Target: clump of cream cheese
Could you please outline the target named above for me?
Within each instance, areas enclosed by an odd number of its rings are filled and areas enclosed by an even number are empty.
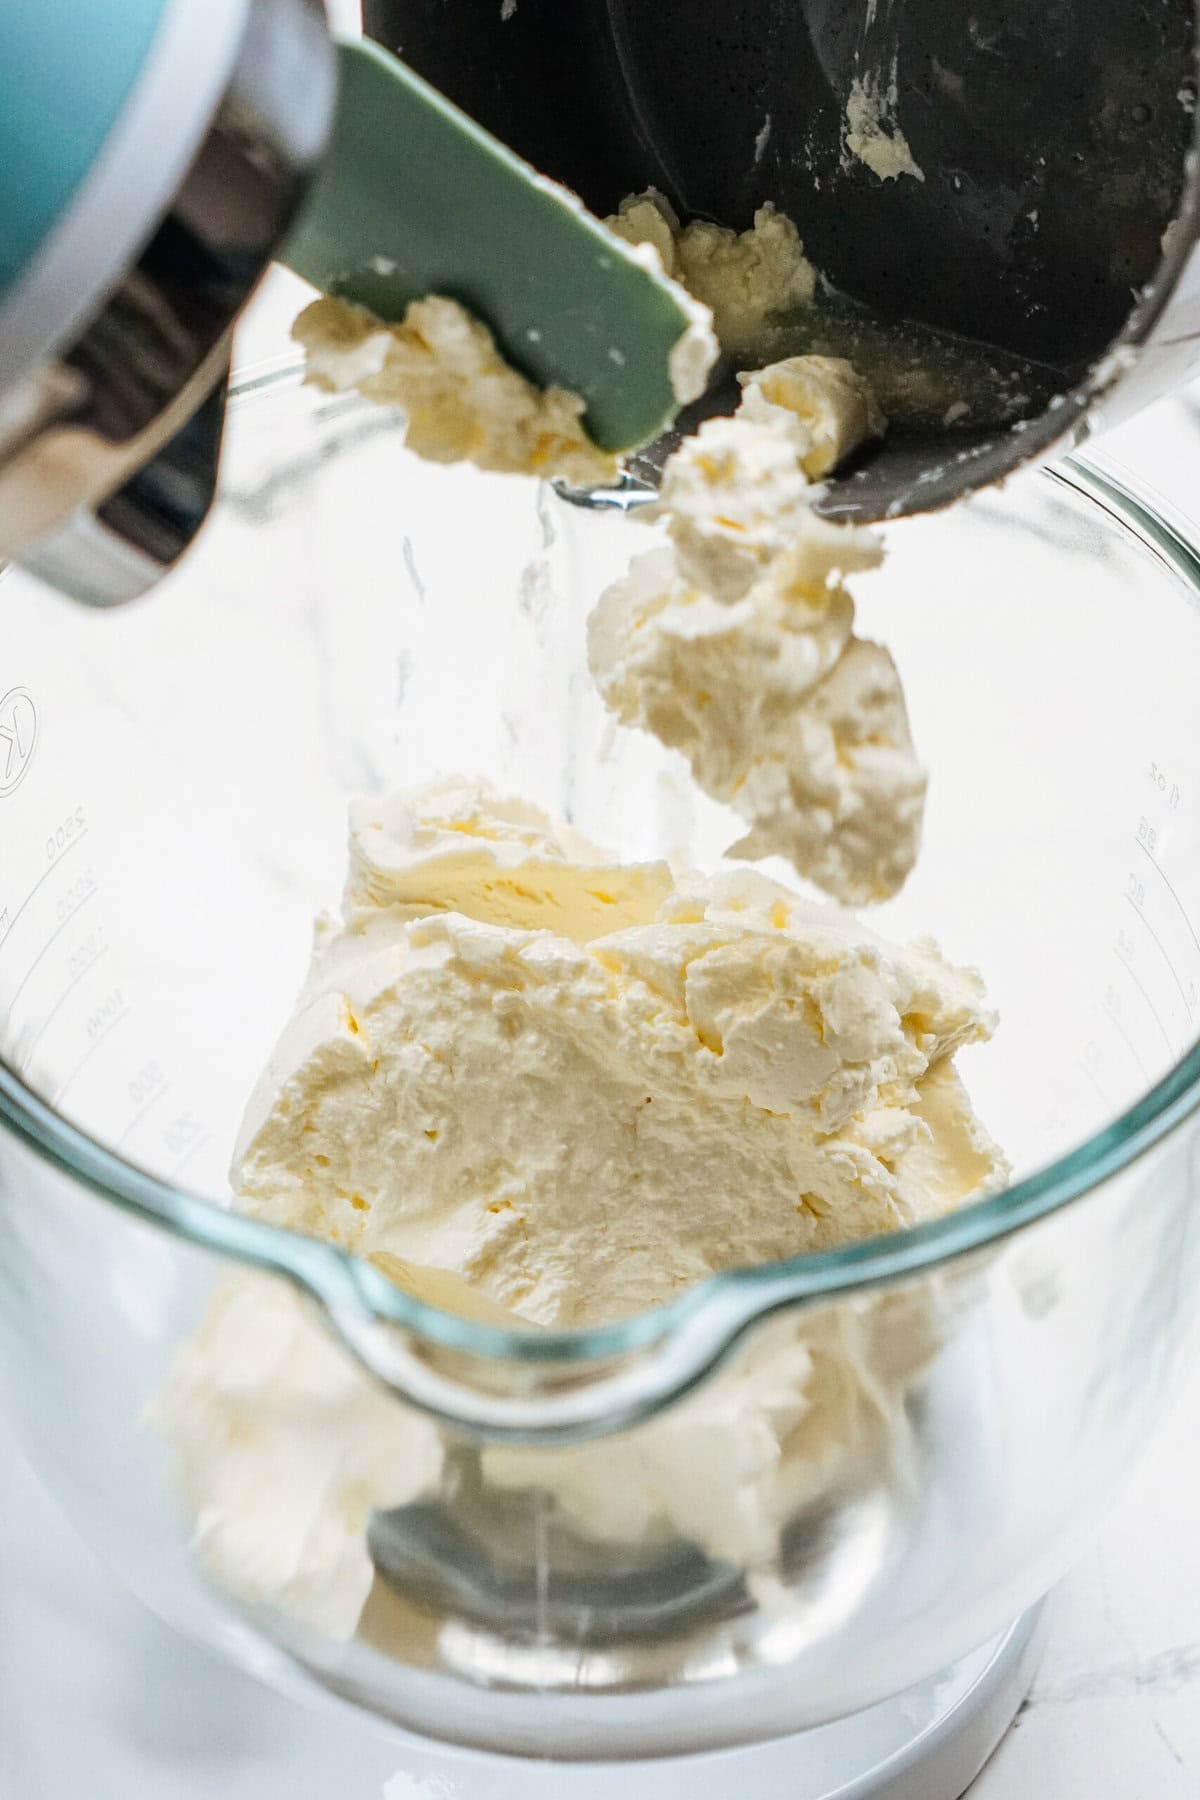
[[[608,484],[617,478],[619,460],[592,443],[583,425],[585,402],[564,388],[539,389],[503,359],[488,328],[449,297],[431,296],[410,303],[401,322],[390,326],[362,307],[326,295],[312,302],[295,321],[292,334],[306,352],[306,379],[333,393],[355,390],[373,402],[401,407],[407,418],[406,443],[417,454],[436,463],[468,461],[486,470],[560,477],[577,484]]]
[[[765,326],[775,318],[807,306],[814,297],[817,273],[806,257],[794,222],[769,202],[757,209],[752,226],[743,232],[700,219],[683,226],[667,198],[654,187],[623,199],[617,213],[604,220],[608,227],[631,244],[650,244],[657,252],[666,273],[711,310],[716,337],[731,356],[757,358]]]
[[[476,1290],[539,1325],[586,1327],[658,1304],[719,1269],[780,1259],[909,1225],[957,1205],[991,1178],[993,1151],[977,1138],[965,1099],[936,1133],[923,1112],[929,1094],[960,1093],[949,1058],[992,1029],[977,976],[948,964],[929,943],[896,948],[832,905],[811,904],[751,871],[675,878],[662,862],[623,865],[530,808],[473,785],[455,784],[354,805],[351,864],[342,918],[321,920],[305,990],[247,1109],[233,1177],[242,1210],[367,1254],[381,1252],[461,1276]]]
[[[350,869],[341,914],[322,918],[304,991],[248,1107],[232,1172],[238,1209],[351,1249],[432,1304],[515,1327],[596,1325],[669,1300],[710,1274],[851,1242],[938,1216],[999,1184],[1006,1165],[973,1113],[953,1058],[993,1029],[977,975],[947,962],[930,941],[895,946],[831,905],[814,904],[752,872],[674,876],[665,864],[622,865],[563,825],[478,783],[458,782],[357,803],[352,812]],[[175,1451],[207,1568],[244,1600],[275,1605],[333,1637],[353,1634],[375,1576],[365,1537],[370,1510],[401,1505],[437,1488],[445,1449],[439,1427],[385,1395],[285,1285],[244,1272],[222,1286],[152,1411]],[[922,1342],[919,1320],[880,1338],[884,1317],[868,1298],[857,1312],[778,1322],[748,1354],[667,1415],[615,1441],[550,1453],[492,1447],[481,1452],[483,1480],[497,1487],[543,1485],[575,1527],[600,1540],[677,1531],[719,1556],[768,1559],[781,1522],[866,1429],[894,1431],[879,1409],[889,1381],[901,1392]]]
[[[480,1293],[537,1324],[581,1328],[656,1305],[718,1270],[793,1256],[918,1222],[966,1199],[993,1171],[948,1059],[991,1029],[977,976],[946,964],[931,945],[892,946],[837,908],[811,903],[751,872],[674,878],[664,863],[624,866],[528,808],[469,784],[361,803],[353,809],[351,871],[341,920],[323,919],[302,999],[247,1110],[233,1176],[242,1209],[366,1254],[382,1252],[461,1275]],[[922,1108],[948,1086],[961,1099],[935,1135]]]
[[[589,622],[589,663],[600,693],[621,723],[647,730],[685,756],[699,787],[738,812],[750,828],[729,850],[752,860],[782,854],[803,875],[847,905],[879,901],[898,891],[913,866],[919,846],[927,779],[916,757],[898,671],[887,650],[854,634],[854,605],[844,579],[881,561],[882,547],[874,533],[823,521],[812,512],[811,475],[824,472],[883,425],[866,385],[841,360],[798,356],[743,377],[743,401],[734,417],[710,420],[666,462],[657,502],[640,515],[663,523],[669,545],[635,559],[628,574],[604,592]]]

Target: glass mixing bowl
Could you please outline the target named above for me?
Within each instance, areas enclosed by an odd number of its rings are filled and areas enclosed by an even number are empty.
[[[161,1615],[275,1681],[296,1672],[410,1727],[463,1743],[566,1757],[648,1754],[750,1741],[846,1715],[907,1687],[992,1636],[1047,1590],[1081,1550],[1148,1434],[1196,1333],[1200,968],[1200,566],[1184,536],[1100,469],[1079,464],[1028,476],[944,516],[890,527],[887,566],[859,583],[861,618],[895,650],[931,783],[923,856],[903,895],[877,915],[888,934],[935,933],[949,956],[981,966],[1002,1019],[995,1040],[960,1059],[978,1111],[1015,1164],[1010,1190],[942,1222],[826,1255],[716,1278],[664,1310],[583,1335],[513,1334],[423,1306],[366,1263],[227,1211],[226,1165],[244,1101],[297,992],[314,913],[340,890],[348,795],[453,772],[483,773],[633,857],[671,851],[711,866],[737,828],[651,740],[608,725],[585,670],[584,619],[600,588],[648,538],[620,509],[586,510],[532,483],[429,467],[407,456],[392,414],[313,394],[285,369],[243,383],[233,408],[221,501],[197,551],[151,600],[107,616],[72,607],[14,571],[0,583],[0,1383],[29,1455],[88,1540]],[[246,1511],[296,1504],[313,1475],[292,1453],[368,1404],[382,1440],[419,1445],[389,1507],[357,1521],[375,1568],[363,1612],[339,1638],[249,1588],[213,1581],[162,1430],[147,1422],[175,1359],[231,1271],[302,1289],[336,1349],[325,1389],[293,1395],[293,1438],[244,1438]]]

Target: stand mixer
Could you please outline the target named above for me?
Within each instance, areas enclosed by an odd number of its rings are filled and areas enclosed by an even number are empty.
[[[96,622],[81,610],[53,609],[18,570],[0,594],[6,660],[23,695],[14,737],[37,707],[37,735],[2,821],[13,855],[29,858],[31,902],[19,918],[4,921],[14,967],[15,1044],[3,1043],[0,1208],[13,1249],[0,1327],[11,1405],[41,1467],[72,1470],[63,1482],[77,1520],[106,1514],[102,1531],[113,1564],[193,1633],[283,1680],[302,1671],[393,1718],[462,1743],[579,1758],[668,1754],[671,1749],[750,1743],[715,1771],[726,1792],[863,1800],[950,1800],[974,1774],[1019,1700],[1036,1646],[1031,1607],[1067,1560],[1078,1511],[1086,1514],[1137,1448],[1160,1368],[1183,1339],[1192,1277],[1200,1260],[1189,1183],[1195,1148],[1177,1128],[1189,1118],[1194,1054],[1128,1116],[1127,1151],[1098,1134],[1087,1170],[1065,1158],[996,1203],[999,1214],[973,1213],[931,1277],[947,1324],[937,1380],[915,1379],[905,1413],[921,1454],[902,1482],[885,1470],[869,1429],[836,1504],[792,1520],[782,1572],[790,1585],[773,1615],[760,1592],[673,1544],[652,1546],[638,1567],[605,1568],[595,1547],[550,1533],[551,1574],[543,1587],[531,1546],[548,1546],[539,1509],[523,1489],[490,1517],[471,1485],[479,1434],[525,1434],[554,1456],[560,1434],[621,1432],[632,1418],[673,1403],[688,1382],[708,1379],[712,1359],[772,1325],[771,1312],[869,1313],[878,1293],[903,1307],[939,1251],[928,1236],[860,1248],[820,1268],[752,1272],[684,1305],[667,1321],[642,1320],[607,1341],[556,1347],[562,1361],[505,1359],[476,1335],[452,1330],[386,1296],[329,1247],[258,1231],[177,1188],[185,1164],[201,1195],[215,1195],[197,1173],[205,1146],[168,1056],[153,1046],[126,1067],[122,1012],[104,1014],[89,996],[95,970],[102,994],[116,985],[109,942],[94,937],[103,885],[83,887],[76,846],[77,759],[64,714],[76,722],[91,697],[80,694],[78,711],[55,688],[57,663],[104,668],[96,691],[121,690],[126,651],[162,629],[167,607]],[[167,1350],[179,1340],[183,1320],[143,1302],[148,1294],[193,1297],[210,1274],[213,1256],[268,1266],[306,1286],[334,1326],[395,1391],[415,1397],[464,1428],[456,1474],[426,1507],[382,1518],[373,1529],[372,1553],[396,1594],[447,1627],[438,1639],[417,1629],[400,1680],[386,1657],[387,1618],[376,1619],[377,1641],[337,1652],[223,1613],[183,1588],[149,1452],[125,1436],[145,1400],[151,1351],[158,1380]],[[189,654],[198,668],[240,662],[238,630],[252,625],[274,652],[301,560],[291,536],[315,511],[310,484],[329,482],[328,513],[338,520],[338,574],[361,550],[384,556],[368,494],[393,496],[388,518],[393,563],[403,562],[396,492],[411,494],[414,518],[433,513],[432,489],[419,484],[441,478],[399,458],[394,425],[321,407],[311,394],[284,386],[269,395],[258,436],[249,453],[236,419],[255,437],[256,404],[250,392],[232,410],[224,517],[188,557],[172,586]],[[913,630],[952,618],[958,567],[978,536],[991,531],[983,561],[1018,574],[1023,533],[1048,559],[1017,598],[1026,630],[1037,629],[1038,603],[1071,593],[1101,641],[1119,646],[1126,598],[1160,609],[1173,667],[1187,671],[1192,591],[1185,595],[1186,553],[1158,541],[1158,561],[1134,503],[1115,498],[1095,478],[1043,476],[1027,513],[1013,501],[1012,536],[1006,529],[1008,497],[945,520],[947,545],[935,603]],[[265,818],[279,772],[254,765],[234,733],[207,747],[203,772],[185,760],[204,733],[186,695],[156,721],[163,769],[141,773],[99,731],[84,734],[109,795],[140,794],[139,782],[160,785],[176,757],[185,783],[161,811],[148,804],[130,821],[162,820],[163,841],[146,835],[121,866],[122,893],[185,895],[187,839],[197,857],[197,822],[239,790],[254,788]],[[425,625],[432,692],[447,692],[451,672],[474,671],[486,681],[522,665],[504,636],[481,645],[484,627],[455,615],[455,600],[471,590],[464,570],[447,573],[425,617],[444,613],[443,636]],[[347,684],[362,702],[356,780],[378,746],[369,740],[378,673],[396,666],[416,614],[383,607],[351,652],[353,680]],[[489,740],[486,707],[464,704],[481,734],[471,753],[519,787],[566,766],[558,742],[522,747]],[[175,513],[195,526],[211,493],[225,388],[216,371],[183,460],[196,501]],[[1169,1048],[1182,1053],[1195,974],[1187,933],[1143,870],[1148,923],[1172,948],[1178,992]],[[204,853],[217,878],[204,890],[205,931],[228,930],[255,877],[232,845]],[[1187,811],[1170,800],[1170,785],[1149,817],[1159,878],[1186,893],[1191,841],[1173,845]],[[1082,383],[1079,418],[1108,378],[1131,403],[1151,397],[1153,370],[1120,362]],[[953,843],[1015,785],[1010,776],[984,802],[976,792],[939,838],[941,859],[932,863],[940,882]],[[1159,767],[1186,764],[1191,726],[1163,706],[1152,746]],[[602,1779],[667,1793],[671,1781],[693,1792],[701,1766],[681,1764],[671,1774],[641,1764]],[[1079,822],[1087,843],[1098,847],[1079,884],[1086,895],[1110,882],[1104,814],[1091,811]],[[305,695],[296,694],[295,715],[271,716],[299,778],[312,731]],[[95,580],[96,538],[61,539],[47,570],[71,587],[77,560]],[[283,499],[270,487],[280,442],[312,451],[311,467]],[[1141,737],[1125,771],[1119,734],[1108,733],[1111,791],[1134,805]],[[1096,672],[1095,713],[1082,721],[1087,742],[1100,743],[1121,670]],[[591,579],[614,521],[581,516],[578,552]],[[202,388],[239,302],[231,279],[223,298],[230,304],[191,373]],[[940,528],[896,562],[923,595]],[[988,1377],[997,1415],[978,1421],[978,1441],[964,1446],[962,1424]],[[102,506],[106,533],[165,508],[143,506],[144,485],[126,508]],[[314,785],[305,803],[323,824],[339,820],[343,794]],[[1072,1485],[1044,1496],[1045,1472],[1069,1443]],[[1100,1058],[1090,1073],[1114,1083],[1118,1110],[1142,1092]],[[123,1097],[120,1122],[86,1103],[90,1080]],[[1043,427],[1007,435],[1005,468],[1043,445],[1031,442]],[[1169,237],[1162,280],[1176,288],[1186,235]],[[531,13],[531,0],[504,19],[489,10],[487,30],[512,33]],[[491,532],[517,507],[479,490]],[[568,1791],[572,1771],[543,1766],[538,1776],[548,1794]],[[942,746],[958,742],[963,723],[945,694]],[[962,636],[953,668],[979,670],[978,644]],[[60,1245],[79,1258],[95,1291],[59,1267]],[[1160,1074],[1161,1047],[1136,1044],[1149,1083]],[[1052,1137],[1022,1159],[1040,1169],[1064,1144]],[[52,1372],[59,1405],[37,1401],[37,1373]],[[642,792],[635,772],[613,785],[615,805]],[[149,460],[130,477],[146,483],[178,465]],[[181,1047],[198,1004],[173,1005]],[[1070,1208],[1085,1186],[1096,1187],[1086,1234],[1079,1209]],[[1017,664],[998,674],[1000,649],[988,677],[1018,692]],[[223,595],[228,608],[219,620],[213,570],[235,576]],[[501,1790],[524,1776],[502,1767],[480,1778]],[[1098,1121],[1069,1113],[1071,1146]],[[546,691],[542,661],[530,656],[530,693]],[[87,812],[88,857],[108,829]],[[981,897],[964,892],[957,925],[964,930]],[[142,940],[135,912],[120,920],[135,953]],[[170,564],[184,539],[163,536],[158,563]],[[1005,931],[980,960],[997,967],[1004,961]],[[1174,371],[1191,350],[1163,344],[1163,360]],[[71,962],[60,999],[56,958],[70,946]],[[67,1092],[85,1102],[66,1119],[54,1108]],[[160,1154],[151,1135],[163,1121],[176,1135]],[[807,1727],[767,1752],[754,1740]],[[1181,149],[1176,212],[1189,203]],[[101,1207],[79,1189],[90,1183],[118,1204]],[[1033,850],[1051,856],[1058,840],[1048,828]],[[119,1467],[104,1465],[104,1444],[119,1441]],[[923,1679],[903,1693],[910,1656]],[[949,1672],[930,1675],[939,1656],[959,1658]],[[107,547],[122,568],[130,537]],[[528,627],[516,601],[512,643]],[[1124,880],[1125,816],[1115,857]],[[591,745],[575,749],[575,766],[586,771]],[[1124,1248],[1119,1272],[1107,1251],[1118,1238]],[[184,383],[175,396],[184,412],[195,392]],[[268,688],[246,692],[248,718]],[[918,161],[929,154],[904,118]],[[336,605],[321,612],[331,635],[337,628]],[[49,363],[36,364],[39,384],[55,380]],[[1133,1376],[1136,1356],[1149,1356],[1150,1373]],[[107,1311],[117,1293],[125,1309],[113,1324]],[[1116,1060],[1122,1052],[1119,1032],[1104,1040]],[[204,560],[230,544],[226,566]],[[1063,924],[1061,939],[1078,944],[1083,936]],[[266,20],[307,10],[264,9]],[[609,830],[605,817],[586,818],[589,829]],[[1088,560],[1097,537],[1105,544],[1095,566]],[[1045,419],[1056,437],[1063,407]]]

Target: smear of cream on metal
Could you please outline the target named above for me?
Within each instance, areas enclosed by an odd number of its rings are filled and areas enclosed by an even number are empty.
[[[862,34],[855,52],[855,70],[846,104],[843,162],[854,157],[884,181],[907,176],[924,183],[925,174],[916,161],[899,122],[898,101],[899,24],[896,16],[904,0],[868,0]]]

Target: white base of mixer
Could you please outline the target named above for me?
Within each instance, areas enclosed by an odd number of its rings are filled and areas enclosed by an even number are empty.
[[[1034,1607],[1004,1633],[933,1680],[853,1718],[742,1755],[766,1758],[787,1746],[795,1759],[789,1786],[767,1782],[752,1791],[768,1800],[879,1800],[960,1800],[1008,1730],[1029,1690],[1041,1652],[1043,1606]]]
[[[344,1706],[301,1706],[268,1691],[175,1635],[145,1612],[102,1572],[32,1476],[7,1448],[0,1428],[0,1798],[49,1800],[83,1790],[101,1800],[212,1800],[376,1800],[613,1800],[734,1800],[958,1800],[993,1751],[1024,1699],[1038,1656],[1037,1610],[933,1680],[838,1724],[746,1749],[637,1764],[568,1766],[508,1760],[448,1749],[379,1727]]]

